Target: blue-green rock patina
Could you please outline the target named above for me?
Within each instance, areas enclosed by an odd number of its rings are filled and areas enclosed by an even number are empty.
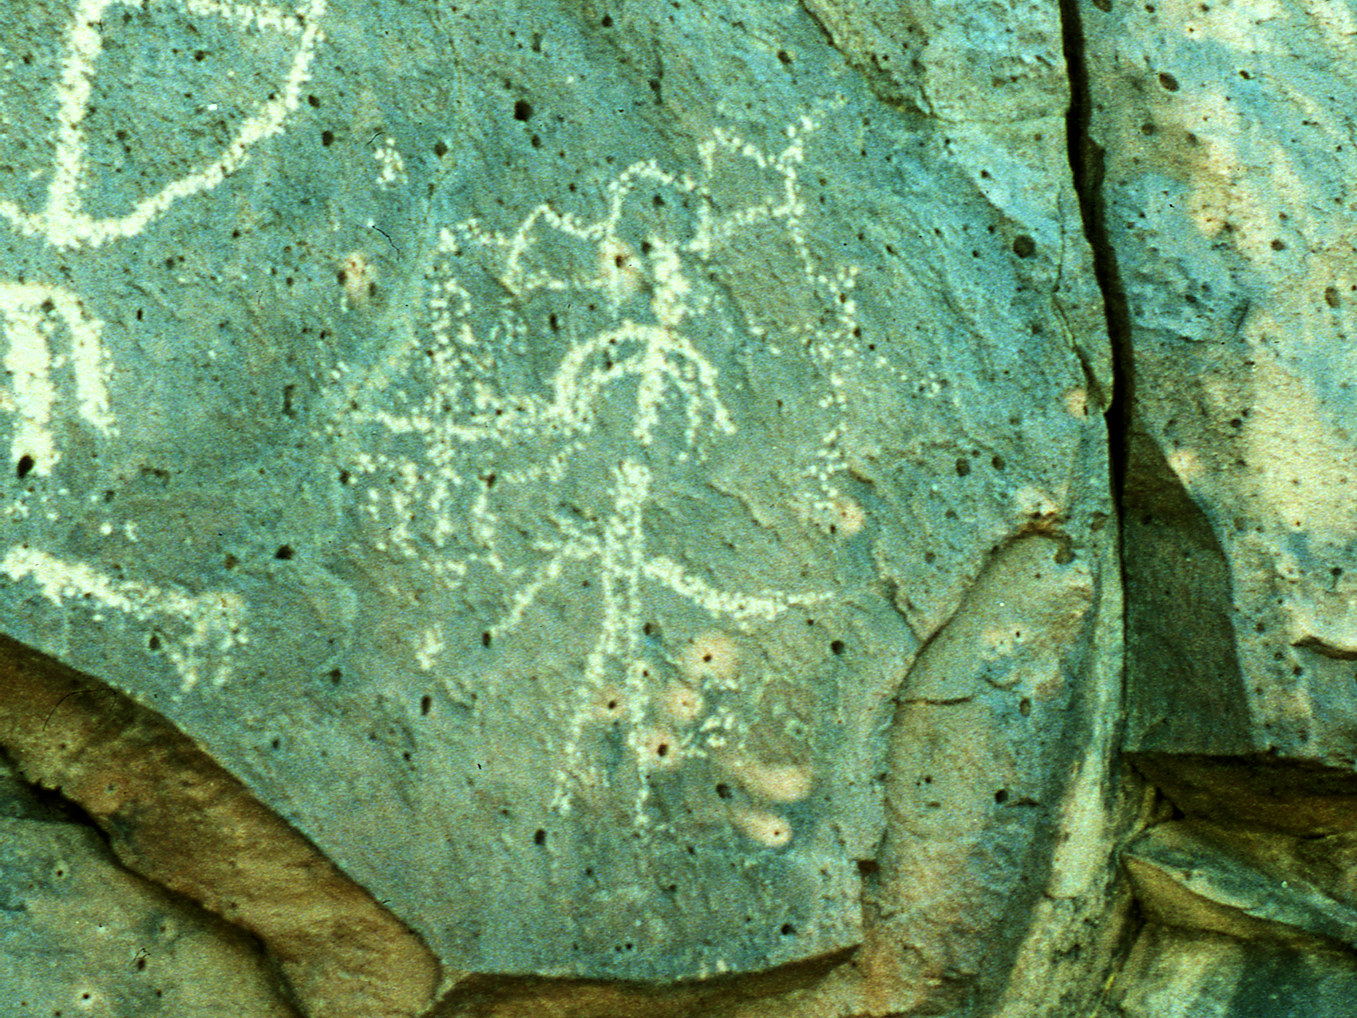
[[[760,969],[858,945],[864,937],[859,861],[875,859],[884,836],[887,728],[915,654],[953,615],[994,551],[1026,533],[1051,536],[1061,617],[1045,635],[965,623],[985,667],[959,697],[990,703],[1016,743],[1051,737],[1056,789],[1086,736],[1056,655],[1094,640],[1108,503],[1101,406],[1107,354],[1063,153],[1063,74],[1030,64],[1019,118],[1000,128],[883,95],[829,42],[847,15],[770,3],[732,17],[695,5],[453,4],[9,3],[5,52],[17,75],[2,98],[0,156],[16,172],[0,177],[0,297],[8,376],[0,433],[14,472],[1,513],[0,598],[8,634],[116,685],[175,722],[420,934],[453,969],[662,980]],[[1050,682],[1034,693],[1004,670],[1026,641],[1051,641]]]

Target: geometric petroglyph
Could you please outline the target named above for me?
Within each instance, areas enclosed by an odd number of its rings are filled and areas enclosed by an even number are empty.
[[[634,163],[608,183],[595,219],[541,203],[506,231],[474,218],[442,229],[427,269],[427,318],[408,341],[397,342],[376,369],[335,368],[335,404],[325,437],[338,444],[372,550],[427,573],[439,588],[489,600],[482,640],[497,646],[525,627],[533,610],[551,610],[554,591],[593,607],[572,609],[571,625],[586,648],[558,737],[561,766],[553,808],[567,813],[578,792],[604,782],[586,747],[602,727],[623,727],[628,754],[641,772],[702,757],[739,776],[764,804],[803,799],[814,779],[798,761],[762,761],[745,745],[748,723],[727,702],[757,702],[759,680],[740,665],[739,634],[790,612],[835,602],[832,584],[806,588],[790,569],[764,587],[727,586],[697,559],[654,545],[654,523],[664,497],[684,483],[704,484],[707,464],[741,428],[724,393],[721,360],[742,343],[757,347],[760,356],[797,361],[819,389],[788,442],[786,507],[808,529],[847,538],[863,526],[862,511],[839,487],[844,471],[837,429],[861,365],[851,265],[823,271],[806,242],[799,170],[815,122],[806,116],[786,127],[784,149],[769,154],[722,130],[700,144],[698,173],[673,173],[651,160]],[[717,276],[753,250],[779,275],[774,309],[734,305]],[[691,626],[684,648],[660,660],[647,622],[665,598],[705,624]],[[443,617],[431,612],[413,647],[420,668],[433,671],[449,643]],[[751,810],[734,818],[750,837],[769,845],[784,844],[791,830],[777,812]],[[649,782],[636,781],[635,822],[646,824]]]
[[[0,218],[24,236],[38,237],[55,248],[88,249],[140,234],[177,201],[210,191],[243,166],[255,145],[280,133],[287,117],[298,108],[318,43],[327,0],[306,0],[293,6],[213,0],[179,0],[174,4],[145,0],[75,0],[52,92],[57,119],[44,207],[29,213],[11,200],[0,200]],[[91,216],[83,195],[101,182],[89,180],[87,128],[95,82],[104,48],[105,17],[130,8],[154,19],[175,6],[190,19],[213,19],[245,37],[278,36],[288,57],[277,87],[239,122],[230,138],[212,158],[136,201],[120,215]],[[63,404],[105,438],[116,433],[108,383],[113,364],[101,341],[102,321],[87,312],[82,297],[44,282],[0,282],[0,328],[6,340],[3,365],[8,383],[0,392],[0,412],[14,419],[10,453],[20,476],[49,474],[61,456],[52,422]],[[163,650],[187,690],[205,676],[220,684],[230,674],[221,654],[246,640],[240,629],[245,606],[236,594],[221,593],[192,595],[167,587],[103,576],[81,562],[68,562],[23,544],[10,547],[0,568],[13,581],[32,579],[52,603],[73,598],[121,613],[156,628],[150,640]],[[11,517],[27,515],[27,492],[8,510]],[[74,398],[62,398],[58,389],[68,369]],[[64,331],[68,338],[64,351],[57,338]]]
[[[113,7],[147,9],[147,0],[77,0],[64,42],[60,72],[53,87],[57,119],[46,205],[38,212],[26,212],[12,201],[0,200],[0,217],[24,235],[41,237],[56,248],[92,247],[140,233],[177,200],[211,190],[244,164],[252,147],[281,131],[286,117],[297,108],[320,35],[319,21],[327,0],[311,0],[287,11],[268,4],[233,3],[222,0],[182,0],[182,7],[190,16],[218,18],[241,33],[271,32],[296,41],[282,85],[238,126],[233,137],[213,160],[136,202],[130,211],[120,216],[94,217],[86,212],[81,193],[88,187],[85,119],[91,111],[91,95],[103,46],[104,15]],[[27,456],[37,473],[47,473],[58,458],[49,425],[57,397],[50,373],[62,363],[53,357],[50,340],[60,319],[70,334],[70,355],[79,415],[106,436],[113,427],[106,383],[109,367],[100,344],[100,321],[84,312],[81,298],[65,290],[37,283],[0,283],[0,324],[8,339],[5,367],[11,379],[8,397],[0,407],[17,418],[12,445],[16,462]]]
[[[216,0],[181,0],[180,5],[190,16],[217,18],[242,33],[269,32],[295,40],[294,54],[277,90],[239,125],[231,139],[214,159],[138,201],[130,211],[120,216],[94,217],[86,213],[80,193],[86,188],[86,134],[84,122],[90,111],[92,86],[103,47],[103,18],[111,7],[149,9],[150,0],[78,0],[65,38],[61,71],[54,88],[58,115],[52,169],[45,207],[36,213],[25,212],[11,201],[0,201],[0,216],[25,235],[43,237],[55,247],[96,247],[113,240],[135,236],[179,199],[210,191],[243,165],[256,144],[279,133],[287,116],[298,107],[314,54],[321,37],[320,24],[327,0],[308,0],[291,8]]]
[[[106,438],[114,432],[114,420],[109,408],[107,381],[109,369],[100,340],[101,322],[86,315],[79,299],[64,289],[38,284],[0,283],[0,331],[7,340],[3,363],[9,391],[0,391],[0,410],[14,418],[11,463],[24,463],[37,475],[46,475],[59,458],[50,426],[59,401],[53,374],[68,366],[73,376],[76,413]],[[68,337],[67,354],[57,355],[53,341],[62,325]]]
[[[205,677],[219,687],[231,676],[231,650],[248,642],[248,635],[243,631],[244,601],[231,591],[211,591],[193,596],[179,589],[102,575],[84,563],[67,561],[35,549],[17,545],[11,546],[0,560],[0,572],[13,581],[33,580],[44,597],[55,605],[71,602],[93,608],[95,623],[102,621],[101,610],[111,610],[152,627],[150,642],[158,649],[162,649],[181,679],[182,689],[187,691]]]

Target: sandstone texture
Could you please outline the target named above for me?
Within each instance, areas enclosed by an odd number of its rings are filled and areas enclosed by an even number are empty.
[[[1357,970],[1350,952],[1336,952],[1308,946],[1301,948],[1153,924],[1146,926],[1118,976],[1118,982],[1109,997],[1117,1010],[1109,1012],[1121,1018],[1289,1018],[1300,1013],[1320,1018],[1338,1018],[1350,1014],[1357,989]]]
[[[25,780],[60,793],[80,805],[82,815],[105,831],[108,845],[121,864],[219,915],[256,939],[284,981],[288,995],[307,1016],[389,1018],[422,1013],[432,1003],[439,980],[438,962],[410,931],[191,742],[154,713],[141,708],[112,688],[96,684],[4,638],[0,680],[6,693],[0,708],[0,737]]]
[[[156,893],[198,918],[200,950],[240,981],[240,1012],[321,1016],[1107,1016],[1279,1014],[1286,1001],[1337,1016],[1357,943],[1357,894],[1349,890],[1357,616],[1352,612],[1348,312],[1351,12],[1341,5],[885,2],[374,0],[0,0],[0,454],[11,479],[0,495],[0,735],[15,796],[64,818],[13,828],[18,894],[64,838],[114,873],[125,927]],[[41,908],[18,896],[5,951],[45,958]],[[75,953],[103,959],[100,935],[85,923]]]

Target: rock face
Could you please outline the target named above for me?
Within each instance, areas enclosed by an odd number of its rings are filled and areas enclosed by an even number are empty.
[[[1126,865],[1151,922],[1137,942],[1113,994],[1128,1015],[1346,1014],[1353,998],[1354,897],[1350,877],[1355,712],[1353,562],[1354,538],[1351,311],[1357,288],[1351,267],[1354,163],[1349,116],[1356,76],[1348,42],[1352,10],[1302,2],[1274,11],[1261,4],[1112,3],[1083,9],[1091,136],[1101,151],[1103,217],[1115,332],[1122,348],[1126,449],[1123,492],[1128,714],[1125,748],[1186,819],[1152,829],[1127,852]]]
[[[1357,619],[1352,605],[1353,469],[1350,315],[1357,289],[1350,267],[1354,159],[1345,113],[1354,94],[1354,70],[1346,54],[1346,17],[1323,5],[1297,4],[1285,20],[1249,4],[1195,5],[1170,3],[1087,13],[1095,136],[1105,148],[1106,229],[1120,269],[1132,355],[1133,421],[1127,482],[1129,749],[1230,755],[1260,752],[1350,766],[1357,695],[1352,679]]]
[[[181,1015],[203,1018],[232,1013],[269,1018],[295,1018],[259,948],[223,921],[120,868],[96,832],[58,805],[36,797],[6,763],[0,762],[0,842],[5,846],[0,868],[0,943],[0,997],[11,1014]]]
[[[935,76],[902,100],[897,72],[866,73],[874,14],[847,7],[768,11],[742,23],[657,5],[637,12],[327,10],[319,1],[290,10],[85,5],[33,7],[12,41],[48,39],[27,83],[50,139],[10,153],[32,185],[0,206],[12,234],[4,310],[12,375],[9,443],[17,481],[0,569],[10,634],[127,692],[185,732],[416,930],[452,970],[664,980],[764,969],[861,945],[865,894],[888,925],[957,906],[957,883],[991,887],[998,908],[960,948],[966,993],[1019,881],[1049,847],[1058,804],[1102,787],[1116,646],[1103,428],[1107,351],[1063,154],[1058,25],[1051,11],[1027,14],[1023,32],[1047,57],[1025,62],[1005,50],[1022,119],[997,130],[963,108],[987,34],[936,42]],[[931,973],[958,935],[945,921],[919,948]],[[911,858],[947,848],[928,891]],[[988,744],[980,771],[954,776],[975,736]],[[1097,873],[1077,871],[1070,895],[1099,894]],[[994,851],[1013,859],[993,875],[970,856]],[[408,46],[389,75],[392,18]],[[1079,837],[1101,845],[1101,820],[1080,817]]]
[[[1298,6],[1295,20],[1243,5],[992,5],[829,0],[739,6],[670,2],[510,4],[41,0],[0,18],[0,444],[14,473],[0,507],[0,740],[26,779],[77,801],[122,862],[258,936],[296,1007],[309,1015],[515,1014],[1087,1015],[1100,1005],[1147,1016],[1169,999],[1243,1015],[1255,972],[1285,972],[1300,951],[1316,1009],[1348,985],[1354,899],[1344,881],[1357,630],[1351,608],[1346,363],[1348,166],[1346,13]]]
[[[1044,884],[1063,914],[1042,925],[1069,937],[1102,903],[1107,838],[1104,800],[1118,638],[1102,404],[1110,384],[1101,308],[1063,159],[1065,86],[1055,11],[1029,9],[1012,41],[975,18],[921,13],[923,78],[879,51],[882,11],[827,3],[726,17],[659,3],[625,11],[439,7],[83,3],[26,5],[5,44],[25,70],[3,116],[43,119],[26,140],[10,132],[3,307],[10,375],[6,435],[15,477],[0,568],[8,633],[126,693],[188,735],[420,935],[450,971],[662,981],[759,970],[873,944],[859,995],[880,1005],[1004,992],[1005,970],[984,959],[1021,953],[1020,924]],[[978,97],[1020,115],[995,127]],[[989,92],[990,61],[1009,71],[1000,98]],[[994,905],[955,924],[977,894]],[[1070,860],[1044,879],[1057,843]]]
[[[104,829],[109,847],[123,865],[223,917],[264,943],[295,1004],[306,1014],[381,1017],[418,1014],[431,1004],[439,979],[438,963],[412,933],[191,742],[160,718],[111,688],[90,683],[55,663],[3,638],[0,677],[5,693],[0,710],[0,737],[26,780],[60,792],[83,807],[85,819]]]

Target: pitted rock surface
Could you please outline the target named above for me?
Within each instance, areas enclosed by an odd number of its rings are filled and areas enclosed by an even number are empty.
[[[877,854],[890,895],[913,893],[901,836],[941,845],[958,823],[974,845],[923,898],[958,908],[975,882],[1009,889],[1029,860],[996,877],[977,861],[1007,836],[988,768],[1025,785],[1014,806],[1078,802],[1061,843],[1104,845],[1098,796],[1116,680],[1116,589],[1102,580],[1112,537],[1102,408],[1110,387],[1102,313],[1065,161],[1061,40],[1055,11],[1021,10],[1024,46],[969,20],[920,54],[930,75],[870,71],[873,7],[762,5],[730,15],[690,6],[224,3],[121,4],[85,0],[18,5],[0,44],[19,74],[0,100],[0,157],[15,168],[0,191],[0,311],[7,371],[0,436],[12,465],[0,553],[0,601],[8,635],[123,690],[179,727],[418,933],[453,970],[661,981],[766,968],[859,945]],[[961,767],[966,807],[937,826],[938,798],[887,788],[887,752]],[[974,67],[1000,49],[1018,116],[965,112]],[[888,739],[898,700],[941,719],[913,746]],[[1071,861],[1055,898],[1096,902],[1097,873]],[[1022,584],[1006,599],[967,597],[996,576]],[[959,751],[977,732],[994,741],[978,765]],[[940,931],[918,957],[947,958],[954,932]],[[919,690],[905,677],[936,635]]]

